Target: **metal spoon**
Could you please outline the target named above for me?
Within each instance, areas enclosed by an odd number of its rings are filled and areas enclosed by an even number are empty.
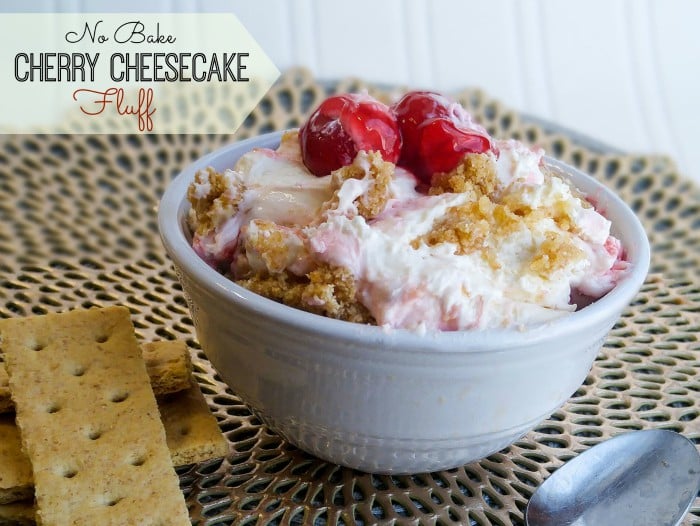
[[[700,488],[700,455],[694,444],[681,434],[665,430],[647,430],[625,433],[596,445],[568,462],[557,470],[538,488],[529,501],[525,515],[527,526],[677,526],[690,507]]]

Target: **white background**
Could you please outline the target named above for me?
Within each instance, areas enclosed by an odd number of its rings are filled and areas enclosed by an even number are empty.
[[[101,0],[36,0],[4,3],[5,10],[164,11],[234,11],[280,69],[301,65],[309,67],[318,78],[359,77],[364,79],[447,91],[469,86],[480,87],[509,106],[568,127],[628,152],[670,154],[682,173],[700,182],[700,89],[700,1],[692,0],[347,0],[173,0],[108,2]]]

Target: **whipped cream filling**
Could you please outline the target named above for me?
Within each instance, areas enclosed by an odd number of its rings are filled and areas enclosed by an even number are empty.
[[[200,256],[211,264],[216,261],[219,267],[221,262],[231,258],[238,242],[241,229],[256,219],[265,219],[284,226],[306,225],[313,221],[319,214],[321,207],[332,195],[329,176],[318,178],[308,174],[299,157],[288,151],[276,151],[265,149],[256,149],[243,156],[233,169],[226,170],[223,174],[231,199],[238,199],[237,212],[225,220],[221,225],[207,233],[194,235],[193,246]],[[211,185],[207,182],[200,184],[193,184],[196,198],[204,198],[211,190]]]
[[[449,208],[466,202],[463,194],[445,194],[433,197],[422,196],[404,206],[395,206],[381,218],[368,224],[361,216],[348,217],[343,214],[334,214],[319,226],[305,229],[311,250],[315,257],[325,262],[350,269],[358,283],[358,290],[362,303],[370,309],[378,324],[393,327],[448,330],[507,326],[517,319],[519,323],[535,323],[552,319],[574,309],[568,302],[570,290],[567,280],[520,279],[521,254],[532,242],[529,232],[520,232],[497,247],[501,269],[494,270],[481,256],[455,255],[456,247],[449,243],[411,248],[411,241],[429,232],[435,220],[443,216]]]
[[[499,200],[517,198],[519,204],[533,209],[559,210],[572,223],[565,232],[549,214],[512,230],[506,235],[488,237],[485,243],[496,260],[485,258],[482,252],[461,253],[457,245],[448,241],[434,244],[419,241],[456,207],[470,204],[466,193],[422,194],[416,191],[416,181],[412,174],[397,167],[389,184],[390,197],[382,212],[368,220],[358,213],[358,199],[372,190],[371,165],[362,151],[355,163],[365,171],[365,177],[347,179],[334,189],[332,175],[317,178],[306,170],[294,145],[284,141],[278,151],[255,150],[243,156],[224,178],[238,197],[237,212],[212,231],[195,235],[193,246],[206,261],[228,259],[234,277],[243,262],[248,269],[264,270],[267,263],[252,249],[244,249],[269,233],[260,229],[258,220],[271,221],[283,229],[287,254],[282,266],[292,274],[303,275],[319,263],[348,269],[354,278],[358,297],[380,326],[418,330],[457,330],[528,326],[566,315],[577,308],[571,302],[572,292],[596,299],[609,291],[628,268],[619,241],[610,235],[610,223],[558,176],[545,176],[541,168],[542,150],[531,150],[514,141],[497,141],[493,159],[498,186],[495,193]],[[532,271],[528,264],[553,234],[565,236],[581,256],[545,274]],[[200,197],[209,191],[204,185],[193,191]]]

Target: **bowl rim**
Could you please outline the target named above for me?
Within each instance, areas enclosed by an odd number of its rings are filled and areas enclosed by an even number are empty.
[[[546,163],[562,172],[566,176],[582,179],[576,185],[588,196],[594,195],[605,198],[606,210],[624,220],[631,234],[622,244],[637,253],[629,273],[607,294],[581,310],[545,323],[520,328],[516,327],[459,331],[419,331],[406,329],[390,329],[329,318],[285,305],[257,294],[237,284],[205,263],[195,252],[188,239],[180,219],[189,206],[186,199],[187,189],[197,171],[210,165],[221,155],[241,155],[252,148],[277,146],[285,130],[252,137],[225,145],[189,164],[169,183],[159,203],[157,212],[159,232],[166,251],[177,268],[209,292],[225,301],[234,303],[254,314],[269,318],[270,322],[293,327],[336,339],[356,343],[401,348],[408,352],[418,350],[446,353],[488,352],[549,341],[608,322],[611,326],[638,292],[646,278],[650,262],[650,245],[644,229],[637,216],[616,193],[591,176],[561,161],[545,156]]]

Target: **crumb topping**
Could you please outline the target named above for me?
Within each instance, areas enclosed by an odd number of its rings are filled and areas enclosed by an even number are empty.
[[[236,214],[238,210],[238,204],[241,198],[242,190],[239,183],[234,181],[229,177],[209,167],[196,173],[193,183],[189,186],[187,196],[191,206],[188,218],[188,223],[191,229],[198,234],[203,234],[215,229],[228,219]]]
[[[340,200],[338,193],[344,183],[349,179],[355,179],[362,180],[366,178],[370,181],[367,191],[354,200],[359,215],[368,220],[374,218],[384,210],[388,201],[392,197],[390,187],[395,168],[394,164],[384,160],[379,152],[361,152],[355,158],[352,164],[343,167],[333,172],[331,177],[331,187],[335,192],[333,197],[327,205],[325,209],[332,209],[336,208]]]
[[[509,210],[506,206],[493,202],[489,197],[482,195],[477,201],[468,203],[450,208],[444,216],[434,223],[431,231],[411,241],[411,246],[416,249],[423,243],[429,246],[433,246],[443,243],[451,243],[457,246],[455,253],[459,255],[466,255],[480,250],[482,256],[492,268],[496,269],[500,268],[493,240],[507,237],[523,227],[523,220]]]
[[[448,192],[466,194],[471,201],[476,201],[482,196],[492,195],[496,191],[498,184],[495,163],[492,156],[484,153],[478,154],[467,154],[453,171],[445,173],[437,173],[432,177],[429,195],[437,195]]]
[[[579,227],[574,216],[575,212],[574,202],[583,209],[593,209],[592,205],[579,190],[563,182],[569,195],[567,199],[557,196],[547,201],[546,205],[533,208],[531,203],[527,200],[525,191],[506,192],[500,199],[502,203],[510,209],[513,213],[526,219],[529,224],[534,224],[548,218],[552,220],[557,228],[565,232],[579,233]],[[544,181],[541,187],[546,188],[553,188],[552,179],[556,176],[543,169]],[[574,198],[573,203],[570,197]]]
[[[533,207],[523,191],[500,192],[493,158],[487,154],[467,154],[455,170],[433,176],[430,194],[459,193],[466,195],[468,203],[450,208],[444,216],[436,221],[428,233],[411,241],[411,245],[415,250],[422,244],[433,246],[443,243],[450,243],[456,246],[455,255],[465,255],[479,252],[482,258],[495,270],[499,269],[498,254],[500,242],[521,231],[536,231],[543,221],[551,219],[558,230],[550,230],[545,235],[545,242],[533,247],[534,253],[532,260],[524,269],[546,279],[551,273],[574,264],[586,256],[576,245],[572,235],[567,235],[575,230],[576,224],[572,217],[571,202],[563,199],[554,199],[546,206]],[[550,182],[552,175],[545,173],[545,188]]]
[[[262,261],[265,273],[272,274],[281,272],[298,260],[306,255],[302,240],[297,232],[290,228],[278,225],[272,221],[256,219],[249,224],[244,233],[244,248],[249,265],[262,271],[261,265],[256,265],[250,260]]]
[[[554,231],[546,232],[545,239],[540,246],[538,251],[532,260],[529,266],[530,270],[545,279],[550,277],[552,273],[564,269],[569,265],[581,260],[585,259],[585,254],[581,249],[574,245],[569,237]]]
[[[354,277],[348,269],[341,267],[334,267],[323,264],[306,275],[301,277],[285,271],[269,275],[259,274],[247,279],[240,280],[236,282],[254,292],[293,307],[334,318],[358,323],[373,324],[374,320],[367,308],[358,300]]]

